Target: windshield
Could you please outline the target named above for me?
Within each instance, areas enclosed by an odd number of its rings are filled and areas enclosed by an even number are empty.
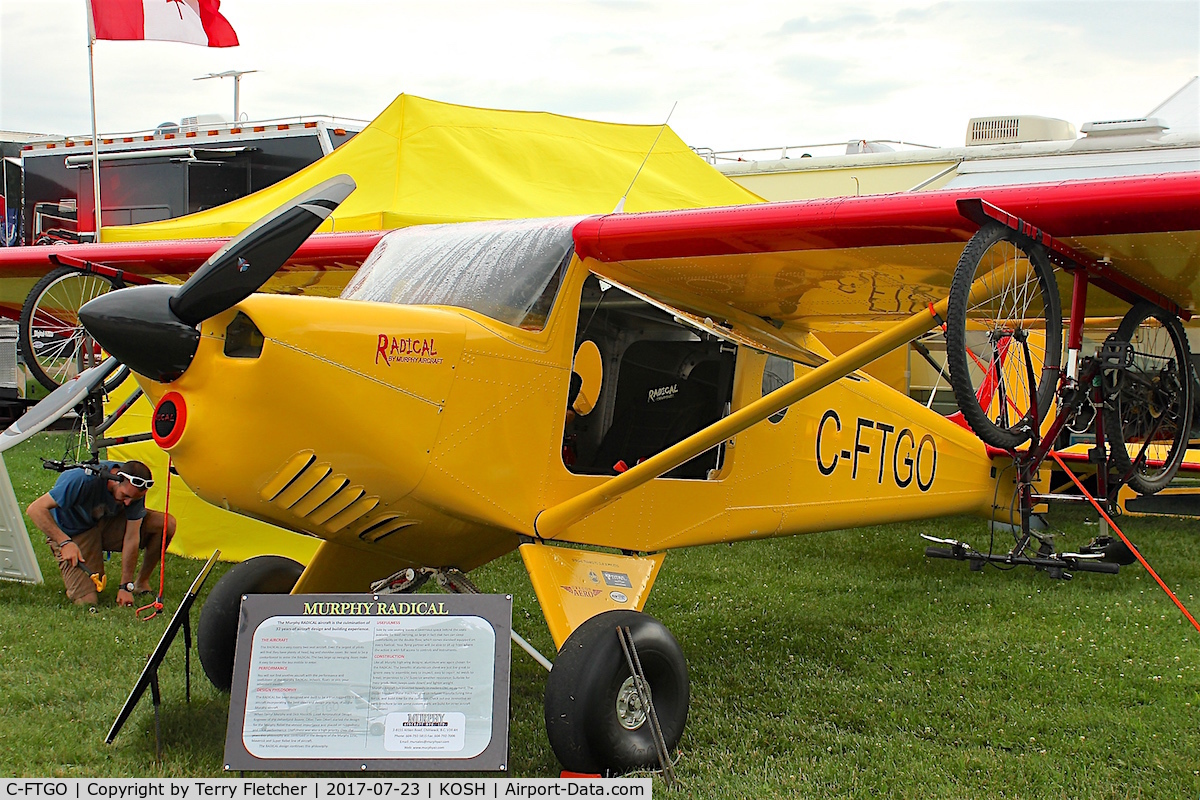
[[[509,325],[535,329],[542,328],[573,250],[572,230],[582,217],[496,221],[416,226],[397,230],[383,237],[340,296],[344,299],[418,305],[447,305],[467,308]]]

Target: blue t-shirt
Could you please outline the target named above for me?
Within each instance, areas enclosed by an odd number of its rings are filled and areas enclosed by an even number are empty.
[[[99,464],[102,475],[92,475],[80,467],[63,472],[49,493],[58,507],[51,510],[56,522],[65,534],[72,537],[91,529],[106,519],[121,516],[128,520],[142,519],[146,513],[144,498],[140,498],[125,506],[118,501],[108,489],[109,480],[105,476],[114,467],[120,469],[121,465],[117,462],[104,461]]]

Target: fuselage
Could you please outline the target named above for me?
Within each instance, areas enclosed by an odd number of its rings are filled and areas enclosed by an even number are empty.
[[[615,287],[598,292],[585,264],[573,256],[566,265],[548,314],[535,325],[510,325],[468,308],[257,294],[201,324],[201,340],[189,369],[168,385],[141,379],[152,402],[182,405],[166,445],[181,476],[203,499],[243,514],[360,550],[376,551],[415,565],[474,568],[537,536],[538,513],[606,481],[621,466],[604,458],[672,443],[722,414],[758,399],[779,382],[764,353],[715,341]],[[590,514],[557,537],[563,541],[645,551],[963,513],[990,514],[993,504],[1007,506],[1007,492],[996,493],[991,462],[975,435],[881,383],[857,372],[725,442],[687,469],[661,477]],[[595,409],[567,422],[573,355],[585,339],[599,346],[605,370]],[[690,420],[664,433],[662,420]]]

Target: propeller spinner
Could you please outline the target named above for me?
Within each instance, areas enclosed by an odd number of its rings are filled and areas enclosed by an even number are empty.
[[[199,343],[198,323],[222,312],[249,296],[271,277],[330,214],[357,186],[348,175],[340,175],[318,184],[247,228],[214,254],[182,286],[154,285],[133,287],[103,295],[83,305],[78,315],[90,335],[116,358],[136,372],[163,384],[179,378],[190,364]]]

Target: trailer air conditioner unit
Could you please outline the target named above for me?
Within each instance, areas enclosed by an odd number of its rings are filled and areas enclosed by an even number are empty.
[[[202,127],[207,128],[223,126],[231,124],[231,122],[225,115],[217,113],[210,113],[184,117],[181,120],[180,125],[182,132],[186,133],[199,131]]]
[[[1073,140],[1076,138],[1076,131],[1071,123],[1058,119],[1026,115],[1024,116],[1005,116],[973,118],[969,121],[966,139],[966,146]]]
[[[1081,131],[1089,138],[1094,138],[1099,136],[1134,135],[1150,137],[1162,135],[1169,127],[1163,120],[1155,117],[1147,118],[1092,122],[1084,123]]]

